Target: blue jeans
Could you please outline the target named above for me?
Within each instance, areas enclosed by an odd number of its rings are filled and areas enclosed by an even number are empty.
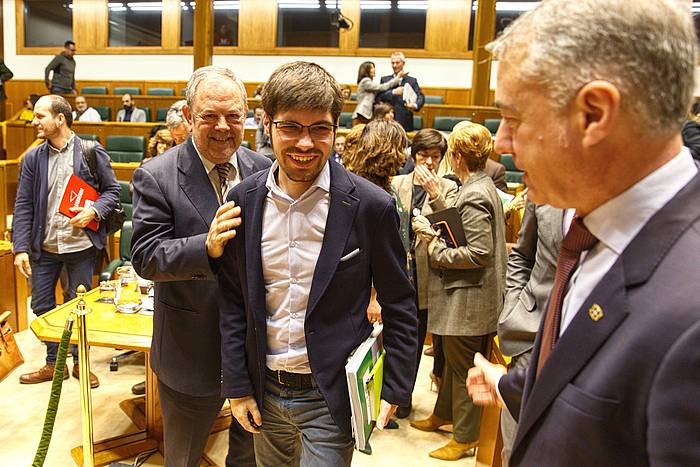
[[[79,252],[62,254],[55,254],[43,250],[38,261],[31,261],[32,274],[31,278],[32,288],[32,308],[35,315],[40,316],[56,307],[55,291],[61,270],[64,266],[68,274],[68,291],[64,291],[64,295],[71,299],[75,298],[77,285],[83,284],[88,290],[92,288],[92,278],[96,255],[96,248],[92,247]],[[59,343],[54,342],[46,342],[47,350],[46,364],[55,365]],[[77,345],[71,345],[74,363],[78,363]]]
[[[286,389],[267,379],[266,383],[261,432],[254,435],[254,443],[257,465],[265,467],[274,466],[295,466],[299,465],[303,467],[350,466],[353,454],[354,441],[339,429],[332,419],[325,400],[317,388],[302,390]]]
[[[49,91],[53,94],[60,94],[58,95],[67,94],[71,94],[74,90],[70,88],[66,88],[58,86],[54,86],[52,85]]]

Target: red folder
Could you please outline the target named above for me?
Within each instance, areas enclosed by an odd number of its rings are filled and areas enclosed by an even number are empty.
[[[100,195],[94,188],[72,173],[67,184],[62,198],[59,205],[59,212],[71,218],[78,214],[75,212],[71,212],[69,208],[78,206],[87,208],[93,205]],[[86,227],[97,232],[99,225],[97,221],[93,220]]]

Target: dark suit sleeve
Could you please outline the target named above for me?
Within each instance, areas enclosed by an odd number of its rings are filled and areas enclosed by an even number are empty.
[[[391,89],[377,94],[375,100],[377,101],[386,102],[391,104],[393,100],[393,89]],[[392,76],[385,76],[380,78],[380,83],[384,83],[392,79]]]
[[[423,106],[425,102],[425,97],[417,81],[415,78],[410,81],[410,83],[414,90],[417,96],[417,100],[416,102],[417,108],[414,110],[416,111],[420,110]]]
[[[513,418],[518,421],[519,417],[523,391],[524,389],[527,369],[518,368],[509,370],[508,373],[501,378],[498,384],[498,390],[508,410]]]
[[[114,209],[119,200],[121,189],[111,165],[109,156],[100,144],[96,144],[95,148],[96,152],[97,171],[100,182],[99,189],[100,195],[92,207],[98,212],[101,220]]]
[[[20,175],[14,209],[12,237],[14,254],[22,252],[29,253],[32,239],[32,227],[34,215],[33,187],[34,171],[36,168],[36,152],[32,151],[26,155],[21,161]],[[38,231],[35,235],[39,235]]]
[[[694,159],[700,160],[700,124],[699,124],[692,120],[687,120],[683,126],[682,133],[683,144],[688,147]]]
[[[210,267],[205,244],[207,233],[177,238],[175,236],[175,217],[173,209],[177,209],[166,196],[153,174],[140,166],[134,173],[133,178],[134,194],[133,233],[131,252],[133,265],[140,276],[150,280],[162,281],[215,279]],[[163,180],[164,183],[176,183],[175,180]],[[167,157],[176,157],[175,153]]]
[[[650,392],[647,415],[648,425],[646,437],[647,441],[649,464],[653,466],[681,466],[700,465],[700,405],[697,399],[700,388],[700,321],[696,323],[677,339],[661,363]]]
[[[222,376],[222,397],[229,398],[238,398],[253,395],[254,391],[247,368],[246,338],[248,325],[239,272],[236,247],[236,243],[243,240],[239,237],[227,243],[224,253],[219,262],[220,267],[218,273],[219,288],[221,292],[219,309],[220,318]],[[229,196],[229,200],[233,200],[238,204],[236,197]]]
[[[13,78],[13,74],[11,70],[5,65],[4,61],[0,60],[0,83],[3,83]]]
[[[535,262],[537,249],[538,231],[537,219],[535,215],[535,204],[528,200],[525,207],[523,218],[518,240],[516,244],[513,248],[508,260],[506,278],[506,292],[503,309],[501,316],[507,316],[517,304],[521,293],[523,289],[530,279]]]
[[[386,351],[382,397],[387,402],[403,406],[408,405],[415,380],[415,357],[417,350],[417,314],[414,297],[415,292],[406,272],[406,255],[399,232],[399,219],[394,200],[390,199],[378,220],[376,229],[372,237],[371,250],[371,266],[374,286],[377,291],[377,299],[381,307],[384,326],[384,346]]]

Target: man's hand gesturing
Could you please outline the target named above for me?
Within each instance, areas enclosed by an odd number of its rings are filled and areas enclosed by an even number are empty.
[[[236,206],[234,202],[230,201],[219,207],[213,220],[207,235],[206,244],[207,254],[212,258],[218,258],[223,255],[225,244],[236,236],[236,228],[240,226],[242,222],[240,217],[241,213],[240,207]]]

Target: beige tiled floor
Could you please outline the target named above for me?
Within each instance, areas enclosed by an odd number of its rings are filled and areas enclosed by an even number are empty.
[[[40,438],[51,384],[19,385],[19,374],[38,368],[44,362],[45,348],[29,330],[15,335],[26,362],[0,383],[0,412],[2,419],[0,426],[0,467],[15,467],[31,465]],[[381,465],[406,467],[419,466],[474,466],[474,457],[454,462],[439,461],[428,457],[427,453],[445,444],[449,439],[450,433],[424,433],[410,427],[407,422],[414,418],[425,418],[432,410],[436,394],[430,391],[428,373],[433,359],[424,356],[414,392],[414,410],[409,419],[399,421],[400,429],[372,433],[373,455],[367,455],[356,452],[353,461],[353,466],[362,467]],[[92,391],[95,439],[101,439],[137,430],[118,405],[119,401],[132,397],[130,387],[144,378],[143,358],[133,357],[123,362],[117,372],[109,372],[109,361],[116,352],[110,349],[93,348],[91,352],[91,366],[100,379],[102,386]],[[75,465],[70,456],[70,449],[81,443],[81,435],[78,382],[73,377],[64,382],[61,399],[54,430],[45,465],[61,467]],[[223,466],[228,442],[225,431],[210,436],[206,452],[219,465]],[[155,454],[146,465],[162,465],[162,459]]]

